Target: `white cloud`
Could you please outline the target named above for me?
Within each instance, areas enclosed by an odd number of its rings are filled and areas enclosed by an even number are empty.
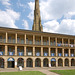
[[[24,9],[23,11],[25,11],[26,5],[20,2],[20,0],[18,0],[17,5],[19,7],[25,8]]]
[[[40,0],[40,8],[42,21],[44,22],[43,25],[44,27],[43,28],[44,32],[61,33],[64,34],[70,34],[75,35],[75,28],[74,30],[75,26],[75,20],[70,19],[74,16],[75,16],[75,0]],[[29,19],[33,20],[34,14],[34,2],[30,2],[28,3],[30,10],[31,8],[31,11],[28,16],[29,18]],[[60,22],[56,20],[62,20]],[[65,18],[62,18],[63,17]]]
[[[55,20],[51,21],[49,21],[43,24],[44,28],[43,26],[43,31],[48,32],[56,33],[58,31],[59,27],[59,23]]]
[[[28,4],[31,11],[28,16],[29,19],[33,20],[34,11],[35,3],[33,2],[29,2]]]
[[[47,20],[60,19],[61,17],[69,12],[75,12],[75,0],[56,0],[58,1],[54,0],[40,0],[40,6],[41,12],[42,20]],[[29,13],[29,18],[32,19],[34,18],[31,18],[35,15],[33,15],[34,7],[34,2],[30,2],[28,3],[31,10],[30,15]]]
[[[11,0],[0,0],[1,3],[7,7],[11,5],[9,2]]]
[[[10,9],[6,9],[6,11],[4,11],[0,10],[0,26],[3,27],[18,28],[15,24],[15,21],[19,19],[20,15],[20,14]]]
[[[68,34],[73,35],[71,34],[75,35],[75,20],[67,19],[63,19],[60,24],[58,32],[64,33],[65,35],[65,33]]]
[[[25,20],[23,20],[23,24],[22,24],[24,27],[24,29],[29,29],[29,26],[27,21]]]
[[[55,21],[57,20],[49,21],[43,24],[44,28],[44,32],[48,32],[57,33],[66,34],[75,35],[75,20],[67,19],[63,19],[59,25],[59,22]]]
[[[75,12],[69,12],[67,13],[63,16],[67,19],[69,19],[73,16],[75,16]]]

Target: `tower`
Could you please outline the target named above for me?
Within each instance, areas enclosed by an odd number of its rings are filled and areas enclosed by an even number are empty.
[[[34,17],[34,21],[32,29],[34,31],[43,31],[43,28],[41,24],[41,20],[40,13],[39,4],[39,0],[35,0],[35,4]]]

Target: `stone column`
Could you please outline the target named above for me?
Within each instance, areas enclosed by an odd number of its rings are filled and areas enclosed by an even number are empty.
[[[63,58],[63,67],[66,65],[64,64],[65,62]]]
[[[6,43],[8,43],[8,33],[6,31]]]
[[[43,45],[43,36],[41,36],[41,45]]]
[[[41,47],[41,56],[43,56],[43,47]]]
[[[49,60],[48,58],[49,62],[48,66],[50,67],[49,64],[51,64],[50,57]]]
[[[50,45],[50,37],[48,37],[49,43],[49,47]]]
[[[15,68],[17,68],[17,59],[15,59]]]
[[[33,44],[35,44],[35,35],[33,35]]]
[[[24,46],[24,56],[26,56],[26,46]]]
[[[41,60],[41,67],[43,67],[43,60]]]
[[[33,47],[33,56],[35,56],[35,47]]]
[[[57,47],[56,49],[56,58],[58,56]]]
[[[50,47],[49,48],[49,56],[51,56]]]
[[[57,47],[57,38],[55,38],[56,44]]]
[[[26,59],[24,59],[24,68],[26,68]]]
[[[69,59],[69,67],[71,67],[71,59]]]
[[[33,60],[33,68],[35,68],[35,60]]]
[[[17,32],[15,35],[16,42],[17,44]]]
[[[24,37],[25,45],[26,43],[26,33]]]
[[[15,46],[15,56],[17,56],[17,46]]]
[[[64,49],[62,49],[63,56],[64,58]]]
[[[70,52],[70,48],[69,51],[69,58],[71,56]]]
[[[6,70],[7,66],[7,59],[5,59],[4,63],[4,67]]]
[[[9,46],[5,45],[5,56],[9,55],[8,54],[8,47]]]

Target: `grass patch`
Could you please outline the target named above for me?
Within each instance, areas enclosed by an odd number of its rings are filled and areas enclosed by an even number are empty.
[[[51,70],[51,72],[53,72],[63,75],[75,75],[75,70]]]
[[[0,72],[0,75],[46,75],[38,71],[23,71],[21,72]]]

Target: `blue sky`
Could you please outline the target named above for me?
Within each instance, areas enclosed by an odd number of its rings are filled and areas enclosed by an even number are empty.
[[[46,32],[57,33],[64,34],[75,35],[75,0],[40,0],[40,9],[41,19],[43,27],[43,31]],[[34,13],[34,4],[35,0],[0,0],[0,26],[3,27],[17,28],[19,29],[32,30],[33,21]]]

